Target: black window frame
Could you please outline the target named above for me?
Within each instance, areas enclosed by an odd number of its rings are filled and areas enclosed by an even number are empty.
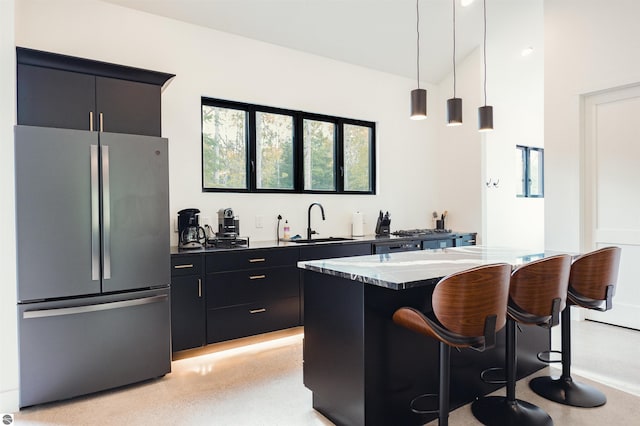
[[[376,195],[376,123],[367,121],[268,106],[206,97],[202,97],[200,110],[201,132],[201,187],[203,192],[254,193],[295,193],[369,195]],[[243,110],[246,114],[246,184],[247,188],[211,188],[205,187],[204,147],[204,128],[202,118],[202,111],[205,106]],[[271,113],[292,116],[294,129],[293,152],[293,172],[294,180],[292,189],[274,189],[257,188],[256,162],[257,150],[257,129],[256,116],[257,112]],[[305,119],[329,122],[335,125],[334,150],[334,190],[304,190],[304,167],[303,124]],[[344,151],[343,128],[345,124],[368,127],[371,133],[369,160],[369,191],[344,191]]]
[[[524,168],[523,175],[523,180],[521,183],[520,192],[516,194],[517,197],[522,198],[544,198],[544,148],[536,147],[532,147],[520,145],[516,145],[517,150],[521,151],[522,163]],[[531,192],[531,184],[532,180],[531,175],[531,152],[539,152],[539,167],[540,171],[539,176],[539,183],[540,191],[535,194]]]

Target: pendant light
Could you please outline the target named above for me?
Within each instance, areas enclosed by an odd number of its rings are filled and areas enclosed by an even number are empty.
[[[419,21],[419,0],[416,0],[416,22],[417,44],[417,58],[416,62],[417,70],[417,80],[418,88],[411,91],[411,120],[422,120],[427,118],[427,91],[424,89],[420,89],[420,44]]]
[[[486,38],[487,40],[486,31],[486,0],[483,0],[483,17],[484,24],[483,47],[484,80],[484,106],[478,108],[479,131],[484,132],[493,130],[493,107],[487,105],[487,92],[486,87],[487,83],[486,60]]]
[[[456,97],[456,54],[455,56],[456,48],[456,16],[455,12],[456,6],[456,0],[452,0],[453,8],[453,90],[453,98],[447,100],[447,125],[450,126],[462,125],[462,99]]]

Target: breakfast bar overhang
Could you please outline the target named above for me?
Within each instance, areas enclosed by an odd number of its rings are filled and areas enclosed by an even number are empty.
[[[418,395],[438,393],[438,342],[434,339],[426,339],[393,323],[392,316],[396,309],[406,306],[429,311],[432,292],[439,280],[447,275],[481,265],[504,262],[514,267],[559,253],[551,252],[470,246],[464,247],[298,262],[304,277],[304,385],[313,392],[313,407],[337,425],[420,425],[437,418],[437,414],[414,414],[409,403]],[[487,368],[504,367],[504,329],[498,333],[496,348],[482,352],[466,349],[451,351],[451,370],[450,401],[452,410],[495,390],[502,385],[483,383],[479,374]],[[546,365],[537,359],[537,353],[550,349],[550,330],[535,326],[522,326],[522,332],[518,334],[518,379],[528,376]]]

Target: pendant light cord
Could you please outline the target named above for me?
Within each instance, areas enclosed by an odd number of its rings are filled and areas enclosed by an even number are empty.
[[[486,0],[483,0],[483,26],[484,24],[483,33],[483,51],[484,73],[484,85],[483,83],[484,91],[484,105],[487,106],[487,67],[486,54],[487,32],[486,6]]]
[[[416,63],[417,69],[417,82],[418,90],[420,87],[420,40],[419,23],[420,19],[419,14],[419,0],[416,0],[416,18],[417,16],[416,22],[417,44],[417,59]]]
[[[456,0],[452,0],[453,8],[453,83],[454,89],[453,98],[456,98],[456,10],[455,6]]]

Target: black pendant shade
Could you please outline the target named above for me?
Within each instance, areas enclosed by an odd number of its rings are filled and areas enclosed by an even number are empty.
[[[411,120],[421,120],[427,118],[427,91],[424,89],[415,89],[411,91]]]
[[[462,99],[455,97],[447,100],[447,126],[454,126],[462,124]]]
[[[478,108],[478,115],[479,131],[483,132],[484,131],[488,131],[493,130],[493,107],[486,105]]]

